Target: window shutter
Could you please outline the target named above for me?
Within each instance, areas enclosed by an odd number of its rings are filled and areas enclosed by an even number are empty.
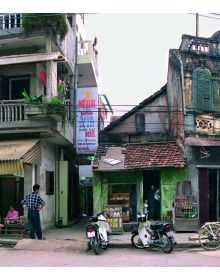
[[[145,132],[145,114],[141,113],[142,114],[136,114],[135,116],[136,132],[140,133],[141,132]]]
[[[200,69],[196,69],[193,74],[193,94],[194,104],[194,108],[200,110],[208,111],[212,110],[212,90],[211,85],[212,80],[211,76],[207,70]]]

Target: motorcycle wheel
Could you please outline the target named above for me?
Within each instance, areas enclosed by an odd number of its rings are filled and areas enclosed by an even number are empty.
[[[99,245],[97,239],[95,238],[92,242],[92,250],[94,251],[96,255],[99,255]]]
[[[140,249],[144,249],[144,246],[140,238],[138,233],[136,233],[132,235],[131,239],[132,245],[136,248]]]
[[[160,240],[162,243],[163,244],[159,244],[160,249],[164,252],[167,253],[171,253],[173,250],[173,244],[172,242],[167,235],[162,235],[160,239]]]

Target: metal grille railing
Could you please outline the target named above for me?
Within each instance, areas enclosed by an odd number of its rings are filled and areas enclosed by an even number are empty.
[[[0,29],[7,29],[18,28],[22,26],[22,15],[20,14],[0,14]]]

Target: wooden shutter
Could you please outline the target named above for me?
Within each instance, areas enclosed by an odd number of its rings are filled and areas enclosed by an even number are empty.
[[[212,110],[212,79],[210,73],[206,70],[199,68],[194,71],[193,76],[193,92],[194,108],[199,110],[210,111]]]
[[[136,133],[137,132],[145,132],[145,115],[142,113],[138,114],[135,115]]]

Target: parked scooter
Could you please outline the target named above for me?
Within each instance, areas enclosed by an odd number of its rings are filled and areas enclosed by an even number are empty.
[[[173,234],[173,227],[172,223],[168,222],[160,222],[153,224],[152,225],[150,221],[147,221],[147,217],[147,214],[137,215],[138,221],[138,229],[132,232],[132,234],[131,241],[133,246],[137,248],[142,249],[150,247],[159,247],[163,252],[167,253],[171,253],[176,243]]]
[[[86,231],[87,237],[89,240],[87,244],[88,244],[88,249],[92,250],[97,256],[99,253],[99,249],[106,249],[108,248],[109,240],[109,236],[111,232],[111,229],[109,225],[107,220],[102,213],[100,213],[95,216],[90,217],[88,220],[86,227]]]

